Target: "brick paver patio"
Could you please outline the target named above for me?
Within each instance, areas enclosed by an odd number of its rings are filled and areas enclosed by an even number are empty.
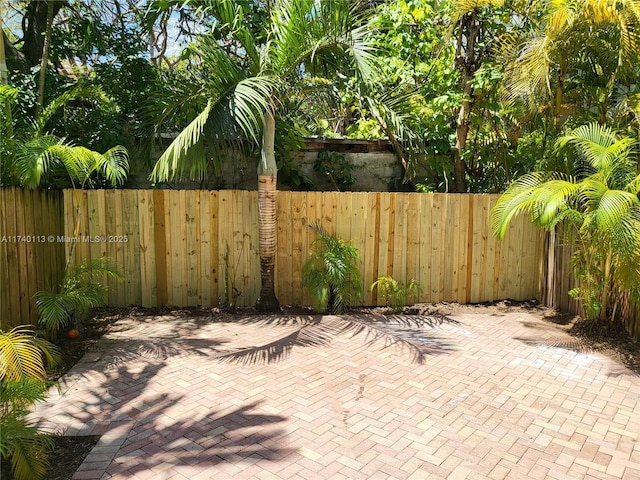
[[[575,351],[577,343],[557,326],[531,313],[520,312],[495,315],[472,313],[432,319],[422,328],[404,332],[422,344],[422,352],[385,344],[384,338],[370,345],[364,331],[358,335],[299,331],[303,317],[236,317],[221,315],[197,318],[161,316],[119,320],[88,355],[63,378],[61,393],[55,391],[33,414],[40,422],[67,435],[101,434],[100,441],[75,474],[74,479],[498,479],[640,479],[640,377],[602,354]],[[220,358],[221,352],[235,352],[238,347],[268,345],[239,358]],[[332,317],[322,317],[323,325],[341,325]],[[392,329],[403,330],[401,317]]]

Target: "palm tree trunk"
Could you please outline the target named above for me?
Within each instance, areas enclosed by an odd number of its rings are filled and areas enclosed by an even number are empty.
[[[601,299],[601,308],[599,314],[599,320],[603,322],[607,320],[607,314],[608,312],[611,276],[611,263],[612,255],[610,251],[606,257],[604,269],[604,276],[602,288]]]
[[[275,294],[274,283],[277,223],[276,216],[277,168],[274,149],[275,125],[275,120],[271,111],[264,114],[263,139],[261,158],[258,168],[259,251],[261,268],[261,291],[255,307],[260,312],[270,312],[279,310],[279,302]]]

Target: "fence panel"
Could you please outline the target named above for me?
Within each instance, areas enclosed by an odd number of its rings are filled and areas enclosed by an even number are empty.
[[[34,324],[38,321],[33,297],[37,291],[57,288],[61,280],[65,263],[65,249],[62,202],[62,195],[58,192],[47,192],[10,188],[0,189],[0,300],[0,324],[4,329],[23,324]]]
[[[157,306],[218,305],[221,300],[243,306],[255,304],[260,288],[260,266],[258,256],[257,192],[241,191],[97,190],[93,191],[31,192],[15,189],[2,189],[2,235],[25,234],[18,229],[39,228],[38,232],[62,237],[60,242],[29,246],[5,243],[0,246],[5,267],[2,271],[2,318],[14,317],[34,321],[31,298],[35,291],[46,287],[63,272],[65,255],[75,264],[86,258],[112,257],[125,277],[124,282],[109,280],[108,304],[115,306],[130,305]],[[318,222],[329,232],[349,241],[359,250],[363,283],[362,304],[380,304],[377,292],[368,288],[380,276],[391,275],[404,284],[415,278],[422,286],[419,302],[482,302],[505,298],[520,299],[541,298],[545,283],[541,281],[546,260],[544,236],[523,217],[515,218],[503,242],[495,240],[489,229],[489,213],[498,196],[367,192],[349,193],[327,192],[279,192],[277,198],[278,220],[276,266],[276,292],[282,304],[309,304],[309,296],[301,287],[302,266],[309,256],[316,235],[308,226]],[[23,280],[9,281],[22,271],[26,271]],[[48,253],[57,248],[55,256]]]

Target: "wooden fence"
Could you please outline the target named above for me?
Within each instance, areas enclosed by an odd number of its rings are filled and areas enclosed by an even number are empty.
[[[67,258],[72,265],[88,258],[111,257],[125,276],[124,282],[109,281],[108,305],[177,306],[213,306],[233,300],[239,306],[254,305],[261,287],[258,255],[257,192],[233,190],[209,191],[138,190],[66,190],[62,193],[4,189],[0,191],[2,214],[0,238],[31,234],[48,240],[44,242],[1,242],[1,255],[6,261],[2,269],[1,319],[6,326],[36,321],[32,295],[39,289],[51,288],[60,279]],[[544,300],[561,308],[571,308],[565,299],[571,275],[559,246],[548,250],[548,237],[522,217],[514,219],[504,241],[495,240],[489,228],[490,210],[499,196],[457,194],[293,192],[280,191],[277,197],[278,230],[276,268],[276,291],[281,304],[309,305],[309,298],[301,286],[301,268],[311,251],[315,234],[308,226],[316,222],[359,249],[363,282],[362,305],[378,305],[379,299],[368,287],[380,276],[390,275],[403,283],[415,278],[422,286],[419,302],[443,302],[475,303],[509,298]],[[555,282],[549,292],[547,277]]]
[[[35,323],[37,319],[33,296],[39,290],[54,288],[60,281],[65,264],[64,245],[57,242],[64,231],[63,196],[61,192],[38,191],[16,189],[0,189],[0,324],[6,326],[14,326],[27,323]]]

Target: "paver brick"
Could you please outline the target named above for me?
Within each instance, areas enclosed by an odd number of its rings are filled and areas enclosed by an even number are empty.
[[[480,313],[452,315],[455,324],[445,321],[418,334],[454,346],[444,353],[428,355],[424,364],[413,363],[407,352],[367,344],[361,336],[336,335],[328,345],[293,349],[276,363],[237,363],[216,361],[215,353],[245,346],[269,344],[294,331],[289,322],[239,322],[232,316],[188,319],[166,315],[153,318],[122,319],[61,381],[62,395],[54,391],[47,401],[35,407],[32,418],[66,433],[101,434],[101,440],[73,477],[79,479],[272,479],[429,479],[612,478],[639,479],[640,380],[614,361],[596,353],[584,354],[543,344],[546,338],[559,345],[567,333],[526,311],[497,317]],[[131,345],[131,352],[123,352],[123,345]]]

